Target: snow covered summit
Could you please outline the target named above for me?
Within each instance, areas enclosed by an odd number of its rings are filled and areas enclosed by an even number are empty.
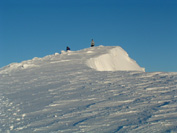
[[[97,47],[94,47],[85,49],[78,51],[70,51],[66,52],[61,50],[61,54],[57,53],[53,55],[49,55],[45,57],[41,58],[36,57],[31,60],[20,62],[22,63],[13,63],[3,68],[0,72],[1,73],[7,73],[13,71],[17,71],[26,69],[37,68],[41,67],[45,64],[51,65],[55,64],[62,65],[77,65],[85,67],[89,67],[98,71],[145,71],[145,69],[140,67],[135,61],[128,56],[127,52],[122,49],[121,47],[117,46],[101,46]]]
[[[20,63],[14,63],[0,69],[0,132],[5,133],[58,133],[62,132],[67,133],[79,133],[83,132],[104,133],[140,133],[144,132],[148,133],[177,132],[177,110],[177,73],[170,73],[158,72],[148,73],[144,72],[142,68],[137,65],[136,62],[129,58],[127,53],[121,47],[106,47],[100,46],[85,49],[78,51],[71,51],[58,53],[40,58],[35,57],[31,60],[24,61]]]

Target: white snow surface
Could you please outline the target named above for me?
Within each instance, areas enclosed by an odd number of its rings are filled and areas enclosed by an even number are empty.
[[[140,67],[134,60],[129,57],[126,51],[125,51],[120,47],[116,47],[112,49],[109,49],[109,51],[105,51],[105,49],[103,50],[107,53],[92,58],[87,61],[88,66],[99,71],[130,71],[145,71],[145,69]]]
[[[124,133],[146,133],[177,132],[177,103],[177,72],[156,72],[146,73],[135,61],[128,57],[128,54],[120,47],[100,46],[85,49],[78,51],[62,51],[61,54],[57,53],[41,58],[36,57],[31,60],[20,62],[22,63],[14,63],[0,69],[0,132],[25,133],[29,132],[44,133],[50,132],[55,133],[67,133],[82,132],[105,133],[115,132]]]

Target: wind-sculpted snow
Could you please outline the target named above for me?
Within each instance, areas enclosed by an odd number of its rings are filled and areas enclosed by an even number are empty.
[[[94,69],[100,71],[115,71],[119,70],[124,71],[143,71],[144,73],[145,69],[140,67],[135,61],[131,59],[125,51],[120,47],[115,47],[117,48],[112,49],[108,52],[104,54],[97,57],[92,58],[87,61],[88,66],[89,66]]]
[[[85,60],[98,56],[95,50],[99,51],[99,55],[101,55],[107,51],[104,47],[96,47],[73,52],[75,51],[58,53],[41,58],[36,58],[18,64],[21,65],[27,64],[35,67],[16,67],[11,64],[11,70],[9,66],[2,68],[0,72],[0,132],[51,132],[63,132],[67,133],[74,132],[92,132],[96,133],[125,132],[138,133],[165,132],[177,132],[177,111],[176,113],[177,105],[177,73],[171,73],[157,72],[149,73],[134,71],[96,71],[90,68],[86,64]],[[108,47],[107,50],[108,52],[113,47]]]
[[[61,54],[56,53],[53,55],[49,55],[43,58],[38,58],[36,57],[31,60],[20,62],[22,63],[13,63],[3,68],[0,72],[1,73],[8,73],[12,71],[16,71],[20,69],[24,69],[36,67],[40,67],[39,61],[56,60],[58,60],[58,62],[69,61],[73,59],[74,57],[74,60],[79,59],[77,60],[81,61],[82,65],[85,64],[89,67],[99,71],[143,71],[144,73],[145,69],[140,67],[136,62],[128,56],[127,52],[122,49],[122,48],[118,46],[114,47],[108,47],[100,46],[98,47],[90,48],[75,52],[71,51],[67,52],[63,51],[61,51]],[[60,59],[62,58],[66,58],[66,60]]]

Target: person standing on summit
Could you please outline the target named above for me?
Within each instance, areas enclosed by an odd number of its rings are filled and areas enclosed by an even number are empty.
[[[95,44],[93,39],[92,38],[91,47],[94,47]]]

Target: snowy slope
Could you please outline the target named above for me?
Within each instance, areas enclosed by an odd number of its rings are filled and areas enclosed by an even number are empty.
[[[68,133],[73,132],[101,132],[105,133],[116,132],[129,132],[134,133],[141,132],[177,132],[177,111],[177,102],[177,73],[167,73],[161,72],[145,73],[143,68],[139,67],[137,63],[128,57],[127,53],[119,47],[105,47],[101,46],[99,47],[89,48],[84,50],[67,52],[63,51],[59,54],[50,55],[43,58],[37,58],[19,63],[14,63],[0,69],[0,132],[64,132]],[[112,64],[112,61],[119,61],[119,63]],[[116,71],[119,70],[123,70],[123,67],[125,71]]]

